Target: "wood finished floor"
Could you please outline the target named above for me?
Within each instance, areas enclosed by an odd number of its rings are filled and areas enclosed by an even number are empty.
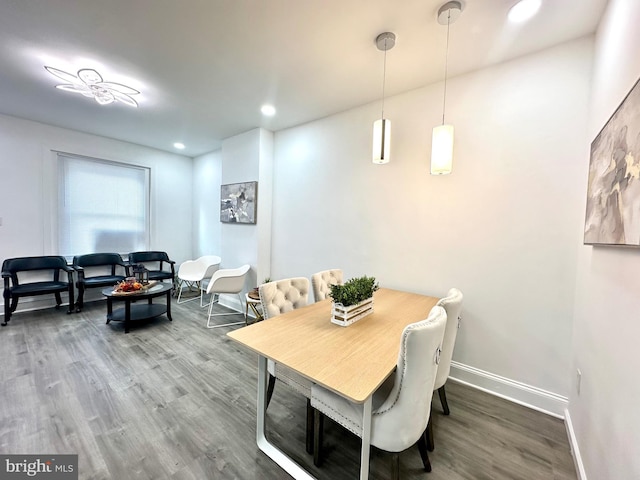
[[[285,479],[290,477],[258,449],[255,443],[257,357],[226,338],[225,333],[235,327],[206,330],[206,309],[200,309],[197,301],[177,306],[173,301],[171,322],[164,316],[134,325],[125,336],[122,323],[105,324],[106,305],[102,302],[88,303],[82,313],[70,315],[55,309],[14,314],[8,327],[0,328],[0,452],[23,454],[79,454],[79,479],[195,479]],[[496,480],[577,479],[562,421],[450,381],[446,388],[452,415],[442,415],[438,399],[434,400],[435,451],[430,454],[433,472],[423,472],[417,448],[401,454],[401,479],[445,480],[478,479]],[[304,450],[305,399],[282,385],[277,384],[267,419],[270,439],[319,479],[354,479],[359,475],[360,440],[329,421],[325,423],[325,462],[318,470]],[[372,449],[370,479],[389,478],[389,454]]]

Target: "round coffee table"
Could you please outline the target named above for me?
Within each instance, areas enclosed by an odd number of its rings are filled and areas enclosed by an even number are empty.
[[[113,291],[113,287],[102,290],[102,294],[107,298],[107,318],[106,325],[113,321],[124,321],[125,333],[129,333],[129,325],[131,321],[150,319],[165,314],[171,322],[171,293],[173,289],[172,284],[161,282],[145,290],[138,292],[117,293]],[[152,299],[166,294],[166,304],[153,304]],[[113,301],[124,302],[124,307],[113,311]],[[142,304],[132,305],[132,302],[147,300],[147,304]]]

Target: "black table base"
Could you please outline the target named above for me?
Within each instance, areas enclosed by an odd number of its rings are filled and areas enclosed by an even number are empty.
[[[135,294],[127,295],[116,295],[109,289],[104,290],[103,293],[107,298],[107,316],[106,325],[113,321],[124,321],[125,333],[129,333],[130,322],[151,319],[166,314],[169,320],[172,321],[171,312],[171,301],[172,285],[161,283],[159,289],[155,287],[147,291]],[[166,304],[153,304],[152,299],[164,295],[166,296]],[[113,301],[124,302],[124,307],[113,310]],[[133,304],[133,303],[147,300],[147,303]]]

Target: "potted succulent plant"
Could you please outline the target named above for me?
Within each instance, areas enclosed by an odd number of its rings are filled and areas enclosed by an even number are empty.
[[[330,291],[329,295],[333,301],[331,322],[343,326],[348,326],[373,312],[373,294],[379,287],[374,277],[363,276],[351,279],[341,285],[330,285]]]

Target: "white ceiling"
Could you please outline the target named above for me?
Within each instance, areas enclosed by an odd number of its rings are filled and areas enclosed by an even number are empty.
[[[14,0],[0,0],[0,113],[24,118],[171,151],[173,142],[180,141],[187,145],[183,153],[192,157],[218,148],[222,139],[259,127],[276,131],[373,101],[381,98],[383,53],[374,46],[377,34],[389,30],[397,35],[396,47],[387,52],[387,96],[436,82],[443,79],[446,26],[438,25],[435,14],[444,0]],[[449,76],[471,71],[593,33],[608,0],[544,0],[540,13],[525,25],[508,25],[506,13],[515,0],[463,0],[464,10],[459,20],[450,27]],[[141,91],[138,109],[117,103],[101,106],[87,97],[54,89],[61,81],[45,71],[45,65],[74,73],[83,68],[95,68],[107,81],[123,83]],[[263,118],[259,107],[266,102],[274,104],[279,111],[274,118]]]

